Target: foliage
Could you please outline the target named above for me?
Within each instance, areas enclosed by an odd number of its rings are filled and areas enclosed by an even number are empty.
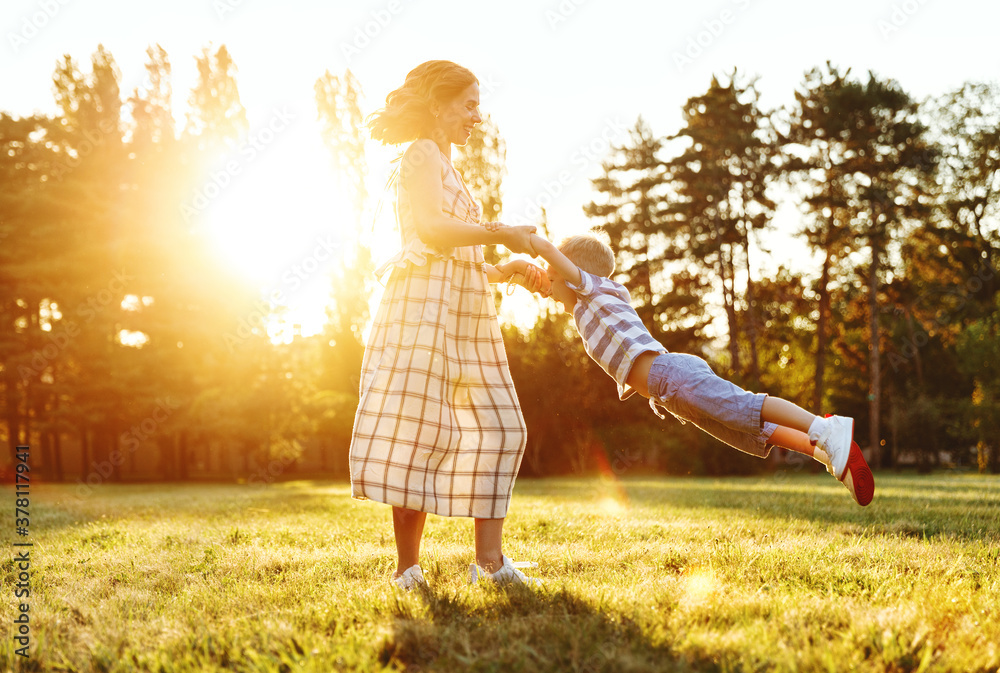
[[[595,229],[606,237],[616,256],[616,278],[628,288],[638,314],[653,337],[673,350],[697,351],[702,344],[704,328],[709,321],[705,315],[704,297],[711,284],[689,270],[690,256],[678,230],[679,224],[667,207],[671,196],[665,164],[660,156],[664,144],[640,117],[624,145],[611,147],[610,156],[602,165],[603,175],[593,181],[597,199],[584,207],[585,213],[597,222]]]
[[[977,445],[979,469],[998,472],[995,380],[990,366],[997,308],[1000,225],[1000,104],[995,83],[972,83],[919,104],[893,81],[871,73],[859,78],[828,63],[806,73],[788,110],[763,110],[755,82],[733,71],[685,102],[680,129],[661,136],[640,116],[626,140],[608,152],[584,210],[596,231],[616,249],[618,272],[646,326],[667,349],[704,355],[718,371],[753,390],[781,396],[814,411],[851,415],[882,465],[966,463]],[[314,89],[322,141],[355,208],[353,221],[335,223],[346,242],[333,272],[324,331],[277,345],[267,331],[281,310],[255,286],[220,266],[197,200],[219,167],[246,140],[248,125],[233,58],[224,45],[200,53],[187,118],[181,123],[172,111],[172,61],[160,45],[148,48],[145,86],[125,92],[112,53],[99,45],[85,69],[68,57],[58,60],[53,76],[56,114],[17,118],[0,113],[0,436],[10,452],[21,442],[40,446],[38,473],[51,480],[214,477],[245,480],[276,464],[279,475],[306,469],[344,475],[374,281],[361,220],[369,210],[367,145],[361,84],[350,71],[318,77]],[[506,327],[507,355],[530,433],[524,474],[651,472],[735,475],[773,469],[778,462],[744,459],[691,427],[655,417],[641,399],[618,401],[614,382],[587,357],[566,316],[542,309],[536,324]],[[502,219],[506,142],[488,115],[454,159],[490,220]],[[764,250],[759,234],[770,227],[781,197],[799,207],[802,238],[818,257],[790,266]]]
[[[778,173],[776,161],[777,146],[770,113],[761,109],[755,82],[744,83],[735,69],[725,84],[713,77],[707,93],[688,99],[682,108],[684,127],[670,139],[684,142],[681,152],[668,162],[669,177],[675,183],[678,198],[671,208],[677,219],[688,262],[711,279],[713,289],[721,294],[728,327],[729,372],[757,386],[760,375],[758,352],[759,323],[751,261],[754,241],[757,233],[769,227],[776,206],[769,193],[771,184]],[[743,366],[738,343],[744,335],[748,345],[747,364]]]

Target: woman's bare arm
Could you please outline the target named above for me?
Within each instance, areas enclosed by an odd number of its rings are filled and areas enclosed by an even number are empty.
[[[443,248],[485,244],[502,244],[514,253],[531,253],[529,237],[535,230],[535,226],[504,227],[491,232],[479,225],[461,221],[447,215],[442,211],[443,189],[440,178],[444,160],[438,148],[432,141],[424,139],[413,142],[402,157],[399,178],[410,199],[417,233],[421,240],[428,244]]]

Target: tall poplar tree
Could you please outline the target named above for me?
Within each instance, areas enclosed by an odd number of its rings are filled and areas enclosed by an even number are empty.
[[[366,133],[360,105],[362,96],[361,88],[351,71],[347,70],[342,76],[334,76],[328,71],[315,82],[314,90],[323,141],[329,151],[337,179],[351,196],[353,220],[347,228],[346,248],[332,281],[331,298],[324,335],[329,346],[323,354],[324,372],[321,385],[333,395],[324,402],[321,414],[329,421],[321,425],[322,432],[331,437],[340,460],[335,467],[343,468],[346,460],[345,451],[350,440],[354,412],[358,402],[360,374],[364,349],[363,332],[368,319],[373,267],[369,250],[362,240],[362,222],[368,198],[366,183],[368,171],[365,148]],[[327,465],[326,442],[322,459]]]

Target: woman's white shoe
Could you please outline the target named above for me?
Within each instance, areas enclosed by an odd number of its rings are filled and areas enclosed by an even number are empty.
[[[404,571],[400,576],[392,578],[392,583],[397,587],[405,591],[409,591],[418,585],[426,586],[426,582],[422,574],[422,571],[419,565],[414,565]]]
[[[540,579],[527,577],[518,568],[537,567],[538,563],[530,562],[512,562],[507,556],[502,556],[503,566],[494,573],[489,573],[475,563],[470,564],[470,584],[475,584],[481,579],[491,580],[499,586],[518,584],[535,588],[543,583]]]

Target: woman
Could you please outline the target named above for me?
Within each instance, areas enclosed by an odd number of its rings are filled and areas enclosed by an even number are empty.
[[[512,251],[532,253],[529,238],[535,227],[482,226],[479,207],[451,162],[452,145],[465,145],[480,119],[478,81],[470,71],[449,61],[429,61],[409,72],[403,85],[388,95],[385,108],[372,115],[368,124],[373,138],[387,144],[411,143],[400,160],[396,209],[403,249],[379,270],[392,269],[363,357],[360,405],[356,415],[350,453],[352,496],[392,505],[398,564],[392,580],[404,590],[425,582],[417,560],[426,514],[475,517],[476,561],[474,579],[481,569],[498,582],[528,582],[501,552],[502,527],[526,441],[526,430],[510,375],[489,282],[501,282],[519,273],[523,285],[534,292],[544,285],[542,270],[521,260],[496,267],[484,263],[482,244],[502,244]]]

